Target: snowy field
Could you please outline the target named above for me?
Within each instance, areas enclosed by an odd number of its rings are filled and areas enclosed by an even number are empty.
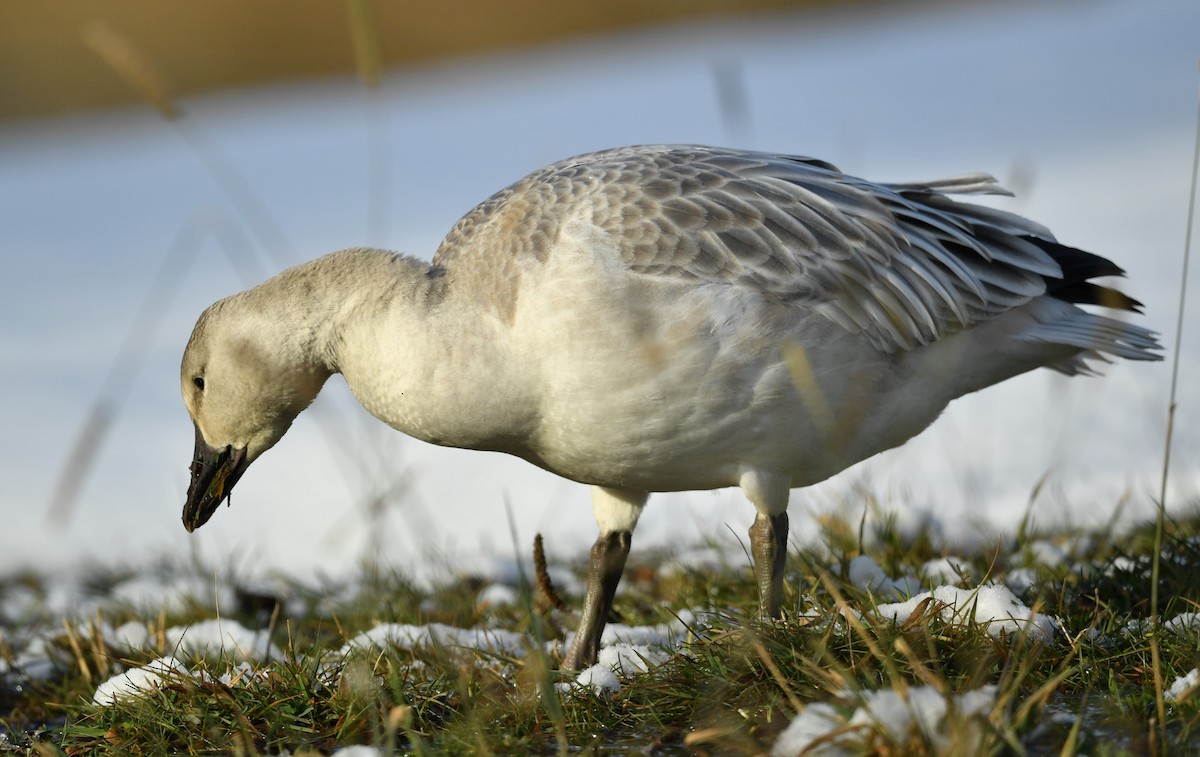
[[[325,702],[362,686],[362,665],[377,666],[368,680],[385,680],[381,660],[392,660],[392,691],[406,707],[420,702],[423,686],[454,700],[468,669],[503,682],[505,709],[523,696],[554,697],[581,718],[598,702],[614,702],[617,713],[646,712],[644,697],[663,694],[689,665],[709,665],[714,682],[729,674],[729,651],[746,625],[740,611],[719,602],[667,611],[662,622],[643,624],[609,623],[596,665],[562,676],[539,695],[530,675],[572,643],[570,631],[556,641],[510,623],[523,612],[515,572],[496,565],[465,598],[462,584],[421,598],[421,615],[444,614],[447,601],[474,608],[480,624],[378,622],[342,628],[354,603],[373,604],[366,581],[326,587],[316,604],[284,585],[254,587],[279,599],[288,632],[274,622],[247,626],[230,615],[248,616],[241,587],[221,577],[179,574],[170,579],[133,575],[101,593],[60,582],[46,598],[10,585],[0,592],[0,640],[11,652],[0,658],[0,682],[10,690],[37,689],[93,665],[97,674],[65,698],[72,715],[60,732],[64,747],[103,746],[115,754],[136,746],[138,717],[174,724],[194,699],[208,726],[187,718],[162,733],[175,750],[222,721],[217,701],[227,700],[258,724],[264,754],[291,755],[281,744],[327,744],[329,724],[315,716],[312,729],[270,734],[260,704],[275,713],[287,700],[285,683],[304,676],[310,710],[325,710]],[[806,658],[805,645],[837,644],[858,634],[869,647],[874,636],[919,644],[924,632],[939,649],[918,682],[891,680],[838,665],[837,656],[809,662],[833,683],[827,691],[795,678],[791,685],[809,702],[775,702],[784,713],[757,712],[746,730],[774,755],[931,754],[992,753],[1005,726],[1033,753],[1058,753],[1059,741],[1073,725],[1083,733],[1081,747],[1103,741],[1119,751],[1137,744],[1142,733],[1112,714],[1133,706],[1139,658],[1125,649],[1144,644],[1148,622],[1137,613],[1124,620],[1101,612],[1067,612],[1045,593],[1060,576],[1144,584],[1144,562],[1121,558],[1096,561],[1085,556],[1098,540],[1081,534],[1072,540],[1032,540],[1015,552],[986,559],[938,558],[891,573],[870,555],[855,556],[829,584],[850,601],[833,609],[827,597],[804,596],[801,611],[773,628],[748,631],[764,658],[766,633],[781,633],[801,650],[776,659],[789,667]],[[627,745],[653,743],[662,748],[706,744],[727,752],[736,730],[704,727],[720,720],[703,706],[683,728],[669,719],[638,729],[626,716],[599,720]],[[1195,717],[1200,674],[1191,658],[1164,679],[1165,701],[1173,705],[1172,733]],[[1190,651],[1200,630],[1200,613],[1171,611],[1163,621],[1166,647]],[[1034,680],[1020,685],[1025,655],[1069,677],[1051,708]],[[352,727],[336,736],[334,755],[384,755],[380,733]],[[431,716],[423,727],[405,726],[408,744],[453,750],[443,719]],[[1084,669],[1098,669],[1112,690],[1098,694],[1090,709],[1076,690]],[[292,634],[336,620],[339,641],[314,646]],[[33,732],[0,728],[0,753],[27,745]],[[663,581],[697,570],[693,564],[668,559],[656,572]],[[691,576],[702,581],[749,581],[748,571],[727,570]],[[953,672],[974,643],[986,670]],[[554,583],[575,595],[583,589],[571,573],[553,566]],[[1025,723],[1015,704],[1041,700],[1038,724]],[[183,624],[165,621],[190,609],[218,616]],[[1186,569],[1195,570],[1200,544],[1194,535],[1176,558],[1190,555]],[[488,738],[504,744],[505,718],[494,717]],[[576,723],[569,742],[582,748],[590,738]],[[1196,744],[1184,732],[1175,744],[1186,751]],[[1053,656],[1083,662],[1064,671]],[[1003,676],[988,671],[1009,656]],[[734,555],[707,555],[728,566]]]
[[[824,157],[851,173],[879,180],[918,180],[977,170],[992,172],[1019,195],[1000,204],[1046,223],[1063,242],[1109,256],[1130,272],[1121,287],[1147,304],[1144,323],[1173,339],[1194,113],[1200,5],[1191,0],[882,7],[699,22],[390,72],[379,92],[368,95],[350,76],[189,98],[176,126],[146,108],[0,125],[0,355],[0,477],[0,570],[68,568],[87,560],[135,562],[164,555],[195,555],[243,574],[337,575],[351,571],[368,548],[402,568],[475,564],[521,551],[540,530],[555,556],[582,555],[596,534],[586,489],[504,456],[433,448],[405,438],[366,416],[336,377],[279,446],[252,467],[232,503],[196,534],[185,533],[180,523],[193,432],[178,395],[178,360],[195,318],[205,305],[295,263],[344,247],[370,244],[429,256],[457,216],[527,171],[569,155],[621,144],[664,142],[720,144]],[[949,540],[970,540],[990,528],[1010,532],[1025,514],[1031,490],[1047,475],[1035,516],[1039,524],[1103,524],[1123,501],[1126,520],[1148,518],[1161,462],[1169,368],[1164,364],[1114,365],[1101,380],[1032,374],[959,402],[919,440],[858,467],[816,490],[793,493],[792,524],[800,539],[812,539],[811,513],[859,505],[851,492],[861,482],[912,527],[934,527]],[[633,549],[745,534],[752,512],[735,491],[659,496],[642,520]],[[1200,452],[1200,307],[1192,303],[1183,350],[1173,503],[1197,495]],[[48,505],[91,410],[101,399],[112,412],[72,509],[53,518]]]

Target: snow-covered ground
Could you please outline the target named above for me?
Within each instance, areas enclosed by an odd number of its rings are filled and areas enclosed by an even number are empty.
[[[302,576],[351,570],[368,545],[385,545],[384,559],[406,567],[477,562],[520,549],[540,530],[553,554],[580,554],[595,535],[586,489],[501,455],[437,449],[404,438],[367,417],[336,378],[278,447],[258,462],[240,484],[232,506],[193,536],[179,525],[193,434],[178,395],[178,359],[196,316],[206,304],[292,264],[341,247],[370,244],[429,255],[456,218],[490,193],[537,167],[568,155],[620,144],[656,142],[716,143],[820,156],[855,174],[883,180],[921,179],[975,170],[992,171],[1020,195],[1003,205],[1045,222],[1064,242],[1110,256],[1130,271],[1126,289],[1147,304],[1144,322],[1173,338],[1195,101],[1200,5],[1192,0],[916,5],[711,20],[391,72],[375,96],[346,77],[186,99],[186,118],[175,127],[144,109],[0,125],[0,519],[0,568],[66,566],[85,556],[106,560],[196,554],[248,574],[280,569]],[[907,504],[900,526],[933,529],[952,540],[989,528],[1011,529],[1024,514],[1030,490],[1048,473],[1036,522],[1104,523],[1129,491],[1128,517],[1146,517],[1161,457],[1169,368],[1143,364],[1113,366],[1103,380],[1030,375],[959,402],[923,437],[792,500],[793,524],[801,539],[814,534],[810,513],[839,506],[863,478],[889,505]],[[644,517],[633,548],[744,533],[752,514],[735,491],[659,496]],[[1200,453],[1200,307],[1193,301],[1183,350],[1175,503],[1197,492]],[[96,399],[105,398],[112,413],[69,518],[48,520],[48,504]],[[125,344],[143,300],[160,297]],[[167,259],[175,261],[164,279],[155,274]]]
[[[251,629],[225,616],[158,630],[136,619],[114,628],[101,618],[122,614],[130,600],[118,591],[83,602],[47,602],[37,623],[19,622],[29,603],[11,589],[0,598],[0,640],[12,651],[11,659],[0,659],[0,685],[19,685],[25,678],[47,679],[77,664],[71,649],[106,647],[112,668],[97,685],[91,701],[102,708],[188,678],[233,687],[254,687],[269,681],[275,667],[291,663],[293,655],[309,655],[317,665],[319,684],[339,689],[354,672],[343,664],[355,654],[379,655],[380,650],[443,649],[462,663],[494,668],[503,676],[514,675],[520,661],[540,646],[525,633],[494,627],[463,628],[436,623],[421,625],[381,623],[327,649],[281,650],[269,641],[266,629]],[[899,686],[895,689],[845,689],[828,700],[804,704],[774,742],[772,755],[821,754],[826,756],[861,753],[869,743],[905,744],[916,738],[944,752],[953,745],[964,753],[988,731],[985,722],[998,702],[995,684],[948,694],[930,686]],[[814,605],[806,614],[816,633],[849,634],[848,620],[870,616],[874,623],[910,624],[913,611],[939,615],[946,626],[976,626],[999,638],[1023,637],[1063,647],[1084,633],[1100,634],[1095,628],[1064,628],[1066,621],[1033,612],[1005,586],[1013,572],[1001,572],[981,583],[958,575],[963,588],[942,583],[942,578],[889,576],[873,558],[861,556],[847,568],[846,578],[872,592],[886,580],[904,602],[893,604],[854,601],[831,612]],[[597,664],[556,685],[562,697],[613,696],[640,676],[665,663],[700,637],[726,635],[726,622],[707,609],[680,610],[666,623],[644,626],[608,625]],[[1065,553],[1027,549],[1000,560],[1001,564],[1063,568],[1083,576],[1108,567],[1095,564],[1071,564]],[[497,565],[486,577],[478,599],[515,590],[514,571]],[[230,587],[219,581],[186,596],[199,607],[217,608],[229,600]],[[1196,694],[1198,672],[1193,670],[1168,682],[1167,699],[1179,702]],[[1166,619],[1163,627],[1171,634],[1195,634],[1197,613],[1185,613]],[[158,581],[157,595],[162,599],[181,595],[178,578]],[[1145,620],[1136,618],[1115,633],[1139,639],[1146,635]],[[141,576],[140,596],[149,601],[155,594],[155,578]],[[544,652],[554,656],[572,641],[569,636],[560,642],[544,642]],[[427,664],[415,658],[408,670],[419,677]],[[348,585],[337,594],[349,602],[356,587]],[[277,641],[285,635],[276,628]]]

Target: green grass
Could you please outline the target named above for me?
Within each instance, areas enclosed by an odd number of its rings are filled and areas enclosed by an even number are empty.
[[[753,754],[768,751],[797,711],[814,702],[827,702],[844,717],[854,712],[868,692],[930,686],[949,695],[996,684],[996,702],[986,719],[950,718],[941,753],[1140,755],[1158,747],[1170,754],[1200,754],[1200,693],[1167,705],[1167,744],[1157,744],[1151,721],[1156,710],[1148,630],[1135,622],[1147,619],[1152,527],[1114,538],[1108,532],[1045,535],[1070,549],[1074,562],[1037,569],[1033,588],[1021,598],[1033,608],[1060,619],[1066,634],[1043,645],[1017,634],[995,638],[975,624],[942,621],[933,605],[904,624],[879,620],[869,612],[876,602],[843,578],[845,564],[859,551],[857,523],[826,522],[824,541],[834,552],[793,550],[789,558],[789,610],[780,623],[754,623],[755,589],[748,569],[661,571],[662,555],[634,555],[615,607],[626,624],[662,623],[683,607],[707,610],[705,623],[662,665],[622,679],[624,688],[613,696],[578,688],[564,693],[552,684],[574,679],[556,672],[557,659],[537,646],[521,657],[449,648],[337,652],[350,638],[382,621],[510,629],[541,638],[560,639],[575,621],[559,611],[539,612],[537,601],[484,609],[475,604],[479,583],[464,579],[424,593],[401,575],[382,572],[358,586],[311,590],[290,586],[286,612],[268,598],[244,596],[224,613],[253,629],[270,627],[285,659],[252,665],[253,671],[226,685],[215,679],[238,665],[220,655],[184,663],[211,675],[170,679],[160,688],[107,708],[90,702],[99,681],[172,651],[159,645],[129,659],[99,638],[99,624],[140,620],[154,640],[170,626],[214,616],[202,607],[152,610],[106,604],[98,614],[69,623],[36,613],[8,624],[0,641],[0,658],[14,664],[18,639],[32,628],[58,628],[52,647],[61,672],[45,680],[25,680],[10,670],[0,691],[0,754],[327,754],[343,744],[367,744],[417,754],[468,753],[519,754],[617,748],[649,753]],[[1199,516],[1169,523],[1160,577],[1164,619],[1200,609],[1200,520]],[[929,542],[904,542],[885,523],[865,550],[890,572],[915,572],[925,560],[938,556]],[[1163,672],[1167,684],[1200,664],[1200,629],[1162,635]],[[855,729],[853,752],[886,755],[939,753],[934,742],[915,734],[895,742],[877,729]],[[1005,544],[964,556],[977,577],[1002,578],[1023,550]],[[10,577],[0,588],[35,598],[48,589],[40,577]],[[97,573],[89,588],[100,597],[124,575]]]

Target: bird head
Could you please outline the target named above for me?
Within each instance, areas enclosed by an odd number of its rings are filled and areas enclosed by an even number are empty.
[[[218,302],[201,314],[185,350],[181,368],[181,387],[185,405],[195,427],[195,449],[190,467],[191,477],[182,517],[185,528],[192,532],[210,519],[252,462],[281,439],[295,418],[314,399],[330,372],[303,359],[303,335],[289,331],[287,319],[258,307],[253,290]]]

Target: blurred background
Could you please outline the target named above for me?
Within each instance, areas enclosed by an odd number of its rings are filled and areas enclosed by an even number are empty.
[[[1175,335],[1200,53],[1200,5],[1193,0],[1029,2],[550,2],[338,3],[319,0],[183,3],[0,2],[0,570],[69,568],[92,560],[134,562],[166,555],[200,557],[247,573],[340,574],[371,553],[396,566],[464,564],[526,550],[541,530],[553,554],[581,554],[596,536],[587,489],[501,455],[432,448],[404,437],[366,416],[337,376],[278,446],[253,466],[227,508],[194,535],[180,524],[193,440],[178,388],[178,361],[195,319],[206,305],[294,264],[346,246],[375,245],[428,257],[456,219],[496,190],[547,163],[581,152],[633,143],[705,143],[810,155],[874,180],[907,181],[979,170],[993,173],[1019,196],[996,203],[1047,224],[1063,242],[1109,256],[1130,272],[1121,287],[1147,304],[1144,321],[1171,343]],[[815,516],[894,511],[903,527],[934,529],[952,543],[1012,532],[1029,511],[1040,527],[1150,518],[1162,463],[1169,365],[1112,365],[1104,379],[1067,379],[1041,371],[960,401],[924,436],[791,499],[795,538],[813,538]],[[744,535],[753,512],[736,491],[657,496],[642,522],[634,548]],[[1200,304],[1193,302],[1185,328],[1170,507],[1194,509],[1200,485]]]

